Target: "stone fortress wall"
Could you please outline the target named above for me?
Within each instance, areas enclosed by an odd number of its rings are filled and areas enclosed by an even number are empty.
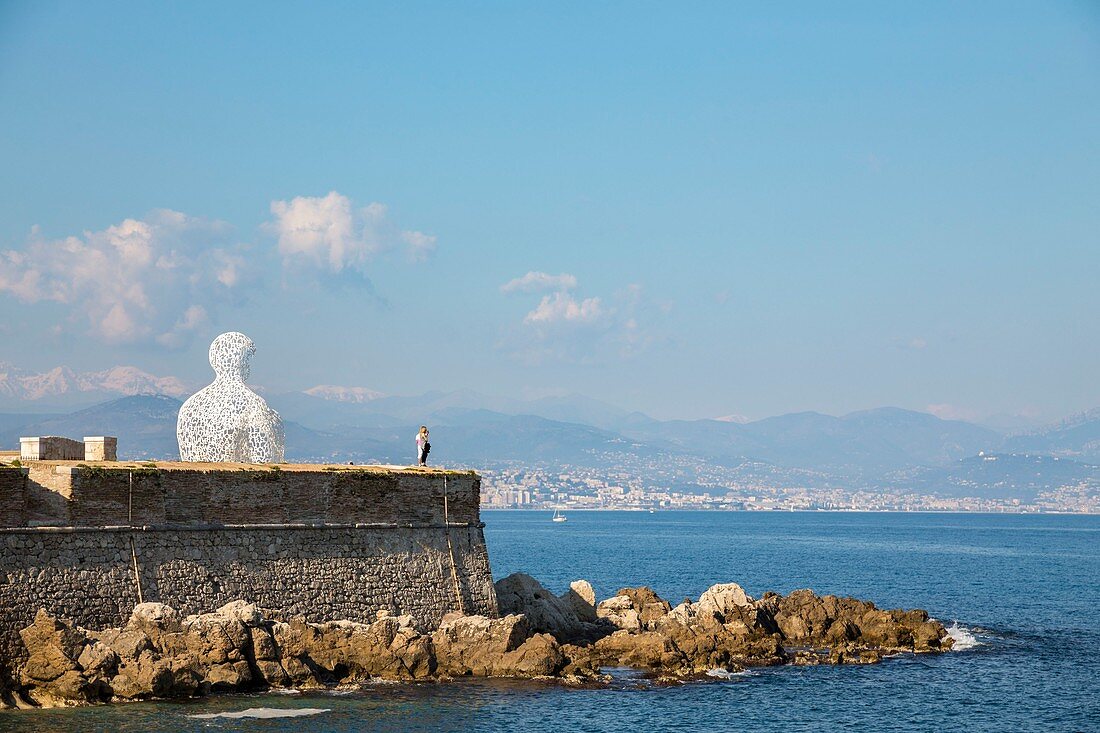
[[[372,621],[379,609],[412,616],[419,628],[432,629],[448,611],[497,616],[497,605],[479,511],[480,478],[473,472],[334,466],[165,463],[141,464],[41,461],[22,467],[0,467],[0,672],[25,654],[18,630],[30,624],[39,608],[92,629],[123,625],[137,602],[160,601],[188,614],[211,611],[237,598],[253,602],[277,619],[303,615],[309,621],[339,620]]]

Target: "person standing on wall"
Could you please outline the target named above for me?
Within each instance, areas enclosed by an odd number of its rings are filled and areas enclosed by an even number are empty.
[[[416,441],[418,457],[418,465],[422,467],[426,466],[427,457],[430,451],[429,434],[428,428],[422,425],[416,437]]]

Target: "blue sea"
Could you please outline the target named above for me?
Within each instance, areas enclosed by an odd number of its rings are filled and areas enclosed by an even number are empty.
[[[751,595],[802,588],[869,599],[884,607],[923,607],[954,630],[960,650],[937,656],[903,656],[865,667],[776,668],[743,673],[727,679],[658,687],[623,671],[607,689],[571,689],[540,683],[473,681],[445,684],[382,684],[327,693],[220,696],[186,703],[142,703],[107,707],[0,714],[0,729],[18,731],[349,731],[757,731],[1100,731],[1100,517],[1055,515],[671,512],[572,512],[567,523],[553,523],[545,512],[485,512],[486,532],[495,576],[524,570],[558,593],[577,577],[591,580],[602,599],[623,586],[648,585],[674,604],[718,582],[738,581]]]

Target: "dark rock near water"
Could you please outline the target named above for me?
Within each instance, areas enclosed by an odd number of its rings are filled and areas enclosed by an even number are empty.
[[[161,603],[139,604],[123,628],[87,631],[42,612],[20,633],[29,655],[11,680],[0,676],[0,705],[64,706],[123,700],[190,697],[214,692],[286,687],[313,688],[375,680],[440,680],[464,676],[526,678],[547,677],[576,682],[600,683],[602,666],[631,666],[659,679],[684,679],[716,670],[735,671],[754,666],[876,663],[891,652],[939,652],[953,644],[944,627],[922,611],[882,610],[867,601],[797,591],[785,597],[770,592],[755,600],[734,583],[711,586],[696,603],[688,600],[674,607],[647,587],[621,589],[614,597],[597,603],[590,584],[577,580],[563,596],[554,595],[531,577],[517,573],[496,583],[502,618],[449,614],[430,635],[417,630],[411,617],[380,612],[372,623],[267,620],[257,607],[238,600],[208,614],[184,617]]]

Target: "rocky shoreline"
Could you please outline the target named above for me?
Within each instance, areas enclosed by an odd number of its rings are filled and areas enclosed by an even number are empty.
[[[33,624],[20,632],[29,657],[6,679],[0,676],[0,707],[52,707],[148,699],[183,698],[208,694],[275,688],[321,688],[386,680],[444,680],[467,676],[552,679],[567,684],[605,684],[604,667],[633,667],[658,680],[674,681],[760,666],[875,663],[892,653],[934,653],[949,650],[954,643],[944,626],[920,610],[880,610],[873,603],[800,590],[784,596],[769,592],[754,600],[736,582],[712,586],[695,601],[686,600],[674,607],[647,587],[626,588],[598,604],[590,583],[577,581],[559,597],[525,574],[514,574],[495,583],[502,617],[448,615],[431,633],[416,629],[410,616],[394,616],[382,611],[373,623],[281,621],[268,618],[255,606],[238,600],[210,613],[185,617],[162,603],[139,604],[124,627],[87,631],[40,611]]]

